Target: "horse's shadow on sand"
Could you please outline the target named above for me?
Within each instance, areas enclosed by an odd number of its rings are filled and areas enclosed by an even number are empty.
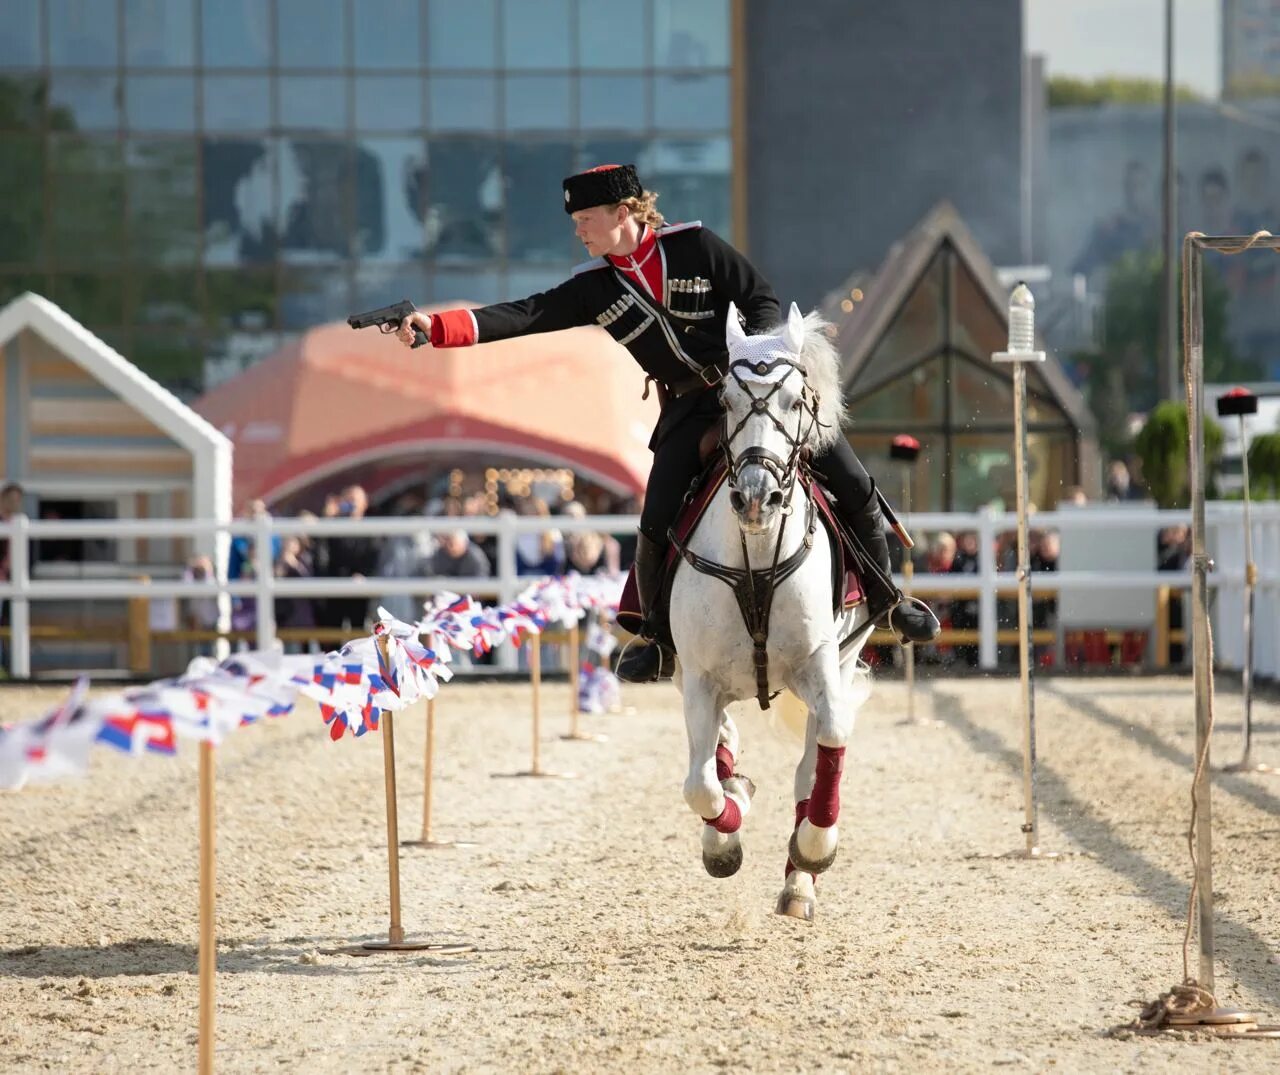
[[[198,947],[154,938],[134,938],[102,946],[28,945],[0,951],[0,977],[92,979],[190,973],[198,972]],[[225,940],[218,946],[217,973],[277,973],[307,976],[321,976],[375,973],[386,969],[388,956],[354,954],[346,949],[360,944],[385,940],[385,934],[351,938],[338,947],[332,938],[292,938],[282,942]],[[446,956],[424,951],[396,954],[395,965],[438,973],[457,973],[473,967],[480,952]],[[453,943],[463,939],[452,935],[430,938],[437,943]]]

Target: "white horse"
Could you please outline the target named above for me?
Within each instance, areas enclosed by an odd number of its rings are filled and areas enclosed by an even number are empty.
[[[705,821],[702,833],[703,863],[712,876],[731,876],[742,863],[739,829],[749,810],[754,784],[734,770],[739,749],[738,732],[725,707],[733,701],[758,698],[763,708],[770,694],[786,687],[805,705],[804,752],[795,774],[796,823],[777,913],[813,920],[816,875],[831,866],[837,851],[840,774],[856,711],[868,694],[868,676],[858,657],[869,630],[865,603],[835,615],[832,596],[832,551],[826,531],[814,514],[798,471],[805,452],[822,452],[840,436],[843,414],[836,353],[817,314],[804,318],[794,303],[784,324],[774,335],[746,336],[731,305],[727,321],[728,369],[719,389],[726,414],[722,443],[730,471],[680,555],[671,590],[670,628],[679,658],[677,681],[683,697],[689,746],[689,769],[683,792],[689,807]]]

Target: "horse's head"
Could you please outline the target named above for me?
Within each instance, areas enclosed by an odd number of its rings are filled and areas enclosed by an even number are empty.
[[[723,444],[729,469],[730,503],[744,532],[759,534],[773,529],[781,514],[790,510],[790,498],[802,453],[826,450],[839,432],[841,413],[837,354],[825,334],[826,324],[816,313],[805,318],[793,302],[785,323],[773,332],[749,337],[742,329],[736,309],[731,303],[727,320],[728,369],[719,390],[727,417]]]

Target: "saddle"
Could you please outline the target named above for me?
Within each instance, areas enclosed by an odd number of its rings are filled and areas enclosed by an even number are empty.
[[[837,614],[855,607],[865,599],[857,569],[860,555],[855,549],[845,528],[835,516],[831,495],[807,467],[801,466],[800,479],[803,489],[812,498],[833,550],[831,587],[833,613]],[[727,477],[727,467],[721,457],[704,472],[688,496],[672,529],[679,544],[685,546],[695,532],[712,500]],[[664,574],[654,618],[661,626],[658,641],[673,649],[668,626],[668,612],[672,579],[678,555],[675,542],[669,544],[663,568]],[[640,634],[643,624],[633,566],[627,577],[616,618],[620,626],[634,634]]]

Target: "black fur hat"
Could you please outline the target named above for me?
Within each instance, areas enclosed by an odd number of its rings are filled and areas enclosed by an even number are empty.
[[[612,205],[631,197],[641,197],[644,192],[633,164],[623,165],[605,165],[565,178],[563,182],[565,212],[570,213],[600,205]]]

